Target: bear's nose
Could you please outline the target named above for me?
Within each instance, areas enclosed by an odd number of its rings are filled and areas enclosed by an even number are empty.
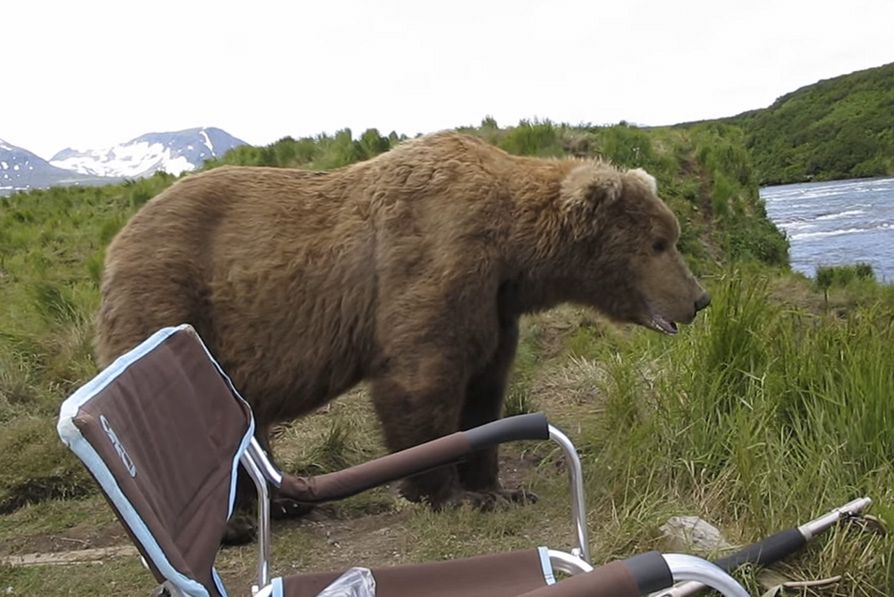
[[[700,311],[707,307],[710,303],[710,296],[706,291],[700,298],[696,300],[695,305],[696,312]]]

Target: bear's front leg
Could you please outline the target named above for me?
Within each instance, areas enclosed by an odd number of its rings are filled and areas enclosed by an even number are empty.
[[[517,340],[517,325],[511,325],[506,334],[506,349],[500,358],[500,365],[489,368],[490,374],[470,379],[466,354],[454,348],[426,346],[404,352],[400,359],[389,359],[390,367],[374,379],[370,387],[374,405],[383,428],[387,446],[393,452],[421,444],[471,426],[466,422],[477,421],[484,423],[498,418],[502,400],[502,390]],[[449,465],[408,478],[402,483],[401,494],[413,501],[427,501],[434,509],[466,503],[487,509],[497,504],[526,497],[521,493],[502,490],[497,479],[497,453],[494,448],[470,456],[470,463],[462,468],[467,477],[462,477],[457,466]],[[475,395],[486,399],[470,403],[467,398],[471,386],[476,388]]]
[[[465,384],[465,379],[452,379],[443,373],[445,368],[432,361],[441,360],[434,358],[426,363],[413,358],[403,360],[398,367],[372,382],[370,388],[374,406],[383,428],[386,445],[391,452],[397,452],[458,431]],[[448,465],[405,479],[400,492],[410,501],[426,501],[436,508],[462,500],[462,491],[455,465]]]
[[[485,367],[471,378],[466,391],[465,401],[461,417],[461,429],[465,430],[499,419],[502,413],[508,377],[516,351],[519,335],[518,318],[513,317],[501,320],[499,342],[495,352]],[[536,501],[537,496],[522,489],[503,489],[499,480],[498,448],[495,446],[476,453],[458,466],[459,482],[466,490],[491,494],[499,500],[514,502],[523,502]]]

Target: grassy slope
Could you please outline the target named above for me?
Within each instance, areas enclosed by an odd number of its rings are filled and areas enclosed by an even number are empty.
[[[882,359],[891,343],[894,299],[889,291],[872,285],[831,291],[829,315],[821,295],[799,277],[785,274],[786,244],[764,218],[740,129],[716,124],[648,131],[625,127],[581,129],[529,123],[504,130],[487,121],[474,132],[517,153],[548,155],[602,153],[625,165],[649,168],[684,225],[683,247],[717,298],[707,313],[675,339],[660,338],[644,330],[608,327],[586,311],[564,308],[526,320],[507,408],[513,412],[542,409],[578,442],[584,458],[594,553],[599,561],[662,544],[656,528],[672,513],[697,513],[720,525],[734,541],[748,541],[867,492],[885,516],[892,497],[892,442],[885,432],[894,418],[892,367]],[[0,208],[0,484],[0,555],[121,542],[119,530],[76,462],[60,446],[53,427],[59,400],[93,373],[89,341],[103,246],[131,213],[170,180],[161,176],[134,184],[97,189],[47,191],[16,196]],[[505,450],[505,468],[513,478],[531,484],[545,499],[533,506],[488,515],[462,510],[434,515],[381,490],[322,511],[317,518],[280,527],[277,565],[319,568],[360,558],[369,563],[438,558],[542,542],[564,547],[569,533],[564,498],[564,476],[549,445],[532,444]],[[277,444],[289,467],[323,471],[382,451],[363,391],[338,401],[331,411],[284,428]],[[892,585],[892,541],[842,532],[822,540],[793,565],[795,576],[848,575],[831,595],[884,595]],[[226,159],[241,162],[331,168],[378,153],[395,141],[369,131],[356,141],[347,133],[314,140],[285,140],[267,148],[246,148]],[[129,590],[148,589],[152,583],[133,561],[103,566],[98,574],[54,568],[0,570],[0,586],[12,586],[16,594],[93,592],[112,583]],[[220,558],[225,577],[245,587],[251,572],[250,549],[226,550]]]
[[[748,133],[748,146],[754,156],[756,167],[763,185],[818,180],[829,180],[894,174],[894,63],[881,67],[865,70],[819,82],[782,96],[770,108],[752,111],[724,121],[742,126]]]

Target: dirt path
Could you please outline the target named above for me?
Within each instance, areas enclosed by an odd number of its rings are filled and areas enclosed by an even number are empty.
[[[139,552],[132,544],[114,547],[96,548],[60,552],[36,553],[0,557],[0,565],[13,566],[34,566],[57,565],[86,564],[100,564],[111,558],[132,557],[139,557]]]

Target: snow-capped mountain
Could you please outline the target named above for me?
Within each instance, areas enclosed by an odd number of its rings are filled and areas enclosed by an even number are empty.
[[[136,178],[148,176],[160,170],[176,175],[199,167],[206,159],[222,156],[228,150],[246,143],[217,128],[210,127],[189,129],[181,131],[145,134],[125,143],[102,149],[86,150],[64,149],[51,158],[50,165],[90,175]]]
[[[55,167],[35,154],[20,147],[15,146],[0,139],[0,196],[7,195],[13,192],[47,187],[55,185],[71,185],[80,184],[87,185],[113,182],[117,179],[100,179],[94,176],[88,176]]]

